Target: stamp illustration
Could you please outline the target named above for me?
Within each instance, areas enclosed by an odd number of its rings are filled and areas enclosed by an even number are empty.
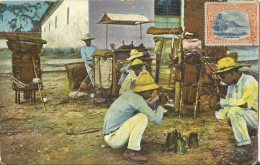
[[[209,46],[213,46],[238,45],[245,45],[249,46],[252,45],[258,45],[259,41],[258,40],[258,33],[259,35],[258,29],[259,23],[258,12],[258,3],[252,2],[248,2],[244,3],[206,3],[205,6],[205,44]]]

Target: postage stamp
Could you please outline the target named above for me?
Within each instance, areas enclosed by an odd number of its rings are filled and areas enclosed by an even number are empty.
[[[223,46],[227,45],[242,46],[250,46],[259,44],[259,10],[257,2],[250,2],[218,3],[212,3],[208,2],[210,3],[205,3],[205,44],[208,46]]]

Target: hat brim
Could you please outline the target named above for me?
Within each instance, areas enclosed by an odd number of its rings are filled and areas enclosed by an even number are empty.
[[[140,64],[132,65],[129,67],[130,69],[134,67],[141,67],[145,65],[146,64],[142,63]]]
[[[238,66],[235,66],[223,69],[217,71],[214,73],[220,74],[218,73],[223,73],[229,71],[233,69],[239,68],[243,67],[240,65],[236,65]]]
[[[128,58],[127,60],[129,61],[142,56],[144,54],[140,52],[141,53],[136,54],[138,55],[133,55]]]
[[[160,86],[154,83],[151,83],[153,84],[142,86],[138,86],[134,87],[133,91],[136,92],[141,92],[150,90],[154,90],[160,88]]]
[[[97,38],[83,38],[80,40],[84,41],[89,40],[93,40]]]

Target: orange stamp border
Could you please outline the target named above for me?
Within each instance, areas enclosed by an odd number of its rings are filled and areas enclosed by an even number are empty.
[[[205,45],[210,46],[255,46],[259,44],[259,6],[257,2],[234,2],[230,3],[206,2],[205,5]],[[221,12],[226,10],[239,10],[244,12],[247,13],[248,17],[248,21],[250,25],[250,31],[249,36],[247,36],[239,38],[221,38],[215,35],[214,34],[213,26],[216,18],[217,13]]]

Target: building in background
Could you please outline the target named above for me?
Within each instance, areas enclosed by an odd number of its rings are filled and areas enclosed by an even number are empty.
[[[62,1],[57,1],[51,4],[51,6],[45,12],[40,20],[42,24],[41,28],[42,32],[42,38],[46,39],[48,43],[45,47],[53,48],[64,47],[77,47],[86,44],[80,40],[85,33],[90,33],[92,37],[97,38],[91,42],[100,49],[106,49],[106,25],[98,24],[105,12],[123,14],[144,14],[149,20],[153,20],[154,16],[154,0],[105,0],[107,1],[99,0],[74,1],[66,0]],[[153,47],[153,43],[152,36],[146,34],[146,30],[154,24],[152,23],[142,25],[142,38],[140,38],[140,26],[124,25],[108,25],[108,44],[115,43],[117,48],[122,45],[123,41],[126,45],[130,45],[133,41],[134,45],[137,46],[142,43],[147,47]]]

